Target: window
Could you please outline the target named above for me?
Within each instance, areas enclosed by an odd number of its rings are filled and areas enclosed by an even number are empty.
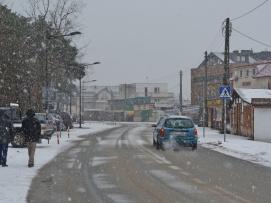
[[[149,96],[148,95],[148,89],[149,88],[145,87],[145,97]]]
[[[242,77],[242,70],[240,70],[240,77]]]
[[[256,73],[256,69],[253,69],[252,75],[255,75]]]
[[[154,90],[155,93],[159,93],[160,92],[160,88],[159,87],[155,87]]]
[[[246,76],[249,76],[249,70],[246,70]]]

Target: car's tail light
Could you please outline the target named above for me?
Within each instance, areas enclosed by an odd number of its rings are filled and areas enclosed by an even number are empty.
[[[164,136],[164,130],[165,132],[164,128],[161,128],[159,134],[161,135],[159,136]]]
[[[42,126],[41,128],[42,130],[46,130],[46,126]]]
[[[194,137],[197,138],[198,136],[197,129],[195,127],[194,132]]]

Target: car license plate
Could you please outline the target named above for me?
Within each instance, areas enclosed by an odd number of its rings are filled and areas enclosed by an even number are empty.
[[[185,132],[174,132],[174,135],[183,136],[185,135]]]

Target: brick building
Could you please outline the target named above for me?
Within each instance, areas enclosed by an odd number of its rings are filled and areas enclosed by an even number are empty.
[[[258,141],[271,142],[271,136],[269,128],[267,127],[270,123],[271,117],[271,90],[265,89],[256,89],[238,88],[234,88],[232,95],[232,99],[229,104],[230,108],[231,108],[230,113],[230,130],[232,134],[241,135]]]
[[[223,86],[224,64],[224,53],[212,52],[208,55],[207,70],[207,78],[205,75],[205,61],[202,62],[197,68],[191,69],[191,105],[196,105],[200,106],[200,116],[202,119],[202,110],[204,99],[204,84],[206,80],[207,82],[206,92],[207,94],[206,98],[207,102],[207,113],[208,127],[220,129],[221,125],[222,117],[222,101],[219,97],[219,87]],[[236,67],[238,67],[255,63],[259,59],[264,59],[271,58],[271,52],[263,52],[255,53],[251,50],[242,50],[241,52],[237,51],[231,52],[229,56],[229,65],[230,79],[235,75]],[[257,60],[254,58],[256,56]]]

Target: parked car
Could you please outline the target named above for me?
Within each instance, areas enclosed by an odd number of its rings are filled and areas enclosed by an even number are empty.
[[[12,137],[11,138],[11,143],[13,147],[25,147],[26,145],[25,141],[24,136],[21,129],[22,125],[22,114],[18,104],[11,103],[10,106],[4,107],[0,107],[0,111],[7,114],[11,120],[14,126],[14,133]]]
[[[61,112],[60,115],[63,120],[64,125],[68,128],[68,126],[71,130],[73,127],[73,121],[72,117],[69,113],[65,112]]]
[[[41,139],[47,139],[47,140],[51,139],[52,135],[55,131],[55,126],[53,122],[53,120],[47,118],[50,118],[46,116],[46,113],[35,113],[35,118],[36,118],[40,121],[41,127]]]
[[[191,118],[185,116],[173,115],[166,115],[162,117],[161,117],[157,123],[158,124],[153,124],[152,127],[154,127],[153,134],[153,144],[158,150],[159,148],[163,149],[171,147],[175,148],[179,146],[187,146],[192,147],[193,150],[197,149],[197,145],[198,137],[197,130],[193,121]]]
[[[62,130],[60,131],[66,131],[67,129],[66,124],[65,126],[63,120],[59,114],[54,113],[50,113],[49,115],[54,122],[56,126],[56,130],[58,131]]]

